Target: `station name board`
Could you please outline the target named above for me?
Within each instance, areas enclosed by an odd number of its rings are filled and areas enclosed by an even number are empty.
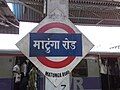
[[[30,47],[30,57],[43,56],[82,56],[82,35],[80,34],[74,34],[58,33],[30,33],[30,45],[29,43]]]

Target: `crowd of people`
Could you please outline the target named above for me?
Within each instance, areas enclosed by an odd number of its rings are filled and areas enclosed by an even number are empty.
[[[102,59],[99,60],[100,64],[100,70],[101,80],[102,86],[102,90],[119,90],[120,86],[120,82],[119,84],[120,80],[120,71],[119,67],[118,62],[117,60],[107,59],[109,60],[105,59],[100,60]]]
[[[30,60],[25,60],[25,61],[21,63],[18,61],[13,68],[13,72],[14,82],[14,90],[37,90],[37,74],[38,74],[37,70],[35,66],[28,61]]]

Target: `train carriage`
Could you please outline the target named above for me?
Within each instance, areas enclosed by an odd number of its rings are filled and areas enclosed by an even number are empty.
[[[83,59],[75,68],[71,73],[70,76],[70,90],[104,90],[104,88],[107,88],[107,90],[118,90],[120,87],[119,81],[120,77],[120,53],[114,53],[106,52],[108,53],[102,52],[90,52],[88,55],[83,58]],[[19,51],[15,50],[0,50],[0,85],[0,90],[13,90],[14,83],[13,80],[13,74],[12,70],[14,65],[15,65],[16,61],[19,60],[21,64],[25,59],[26,61],[26,57]],[[37,90],[45,90],[45,78],[43,74],[41,73],[39,73],[37,81]],[[100,59],[102,62],[107,61],[107,65],[106,63],[107,68],[107,72],[103,78],[101,75],[101,66]],[[102,82],[102,78],[104,81],[106,82]],[[108,87],[103,87],[106,86]]]

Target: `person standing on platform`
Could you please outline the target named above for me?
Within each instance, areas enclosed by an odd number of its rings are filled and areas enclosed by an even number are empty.
[[[102,86],[102,90],[108,90],[109,87],[108,82],[108,73],[107,64],[107,60],[103,60],[99,59],[100,68],[101,82]]]
[[[35,66],[33,66],[29,73],[29,83],[28,81],[29,85],[28,83],[29,90],[37,90],[37,70]]]
[[[20,69],[20,63],[18,61],[17,64],[13,67],[13,71],[14,83],[14,90],[20,90],[20,87],[19,89],[20,85],[21,78]]]
[[[28,80],[27,69],[28,65],[27,67],[27,62],[25,60],[21,66],[21,76],[22,74],[21,79],[20,90],[27,90]]]

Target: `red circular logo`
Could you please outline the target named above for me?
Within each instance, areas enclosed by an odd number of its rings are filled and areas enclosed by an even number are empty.
[[[55,62],[55,60],[52,61],[47,58],[44,56],[40,56],[36,58],[44,65],[51,68],[61,68],[65,67],[71,63],[75,58],[75,56],[69,56],[65,59],[61,61],[57,62]],[[70,34],[71,33],[75,33],[75,31],[69,26],[63,23],[55,22],[54,23],[50,23],[45,25],[38,30],[37,33],[44,33],[50,29],[55,28],[59,28],[64,30],[68,33]]]

